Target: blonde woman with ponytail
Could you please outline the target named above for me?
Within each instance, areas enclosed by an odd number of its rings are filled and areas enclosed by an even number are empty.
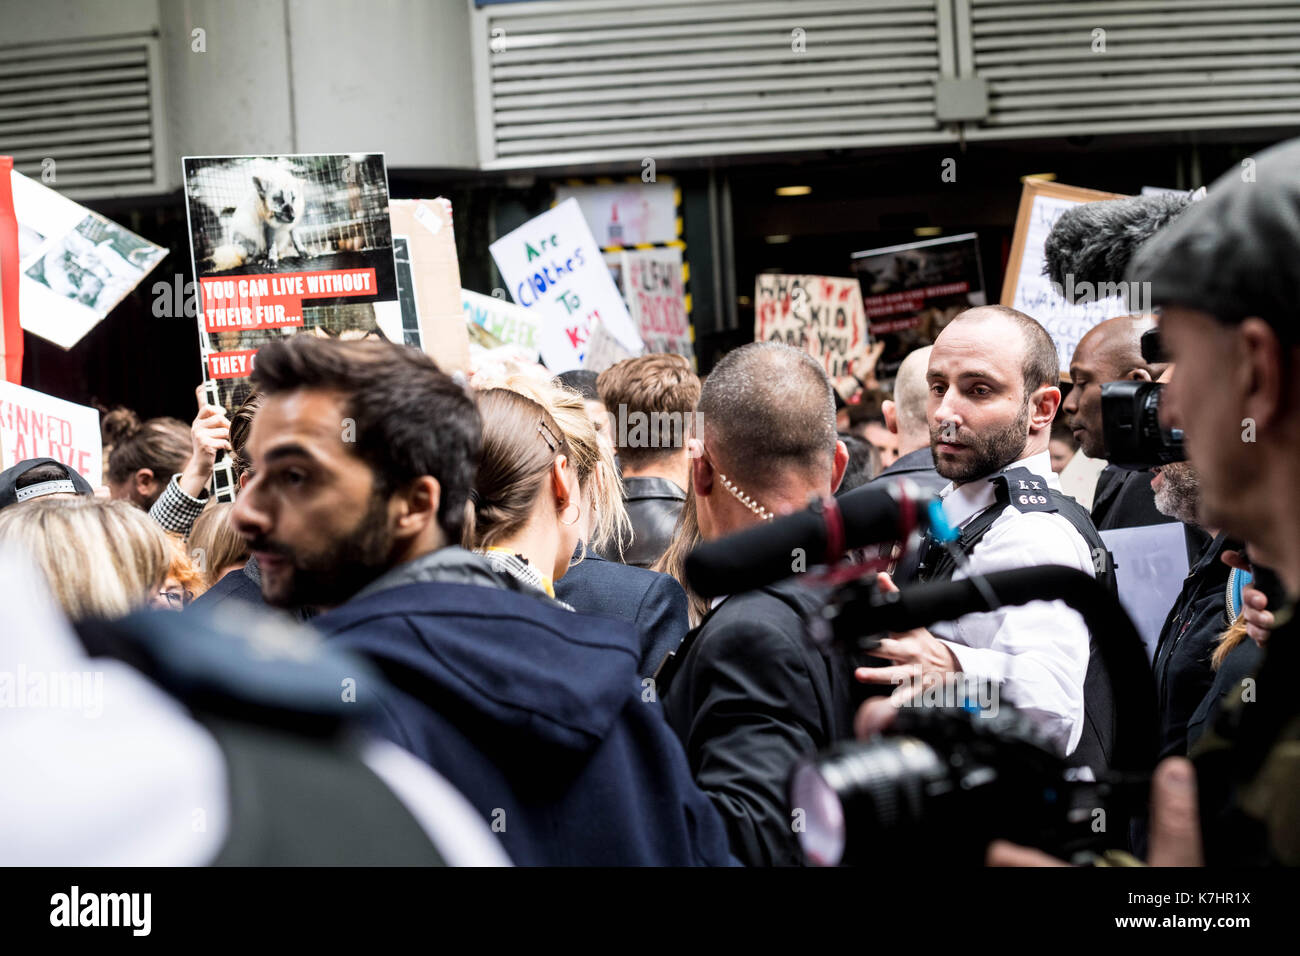
[[[669,576],[615,562],[630,542],[631,530],[611,447],[601,440],[579,393],[555,382],[518,374],[497,382],[475,382],[483,428],[483,450],[471,503],[472,517],[466,529],[466,546],[484,553],[494,565],[581,612],[604,614],[635,623],[641,631],[640,666],[649,677],[665,655],[676,647],[687,630],[686,599],[679,585]]]

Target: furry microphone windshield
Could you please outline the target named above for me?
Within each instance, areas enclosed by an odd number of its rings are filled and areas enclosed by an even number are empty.
[[[1111,284],[1123,282],[1131,260],[1140,246],[1177,217],[1193,201],[1192,194],[1164,194],[1083,203],[1062,214],[1047,237],[1044,248],[1046,274],[1059,290],[1073,291],[1072,301],[1078,301],[1083,290],[1090,291],[1102,283]]]

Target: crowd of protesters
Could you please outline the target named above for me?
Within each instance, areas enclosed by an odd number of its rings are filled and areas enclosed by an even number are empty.
[[[0,752],[40,754],[50,768],[0,795],[0,862],[157,864],[416,863],[555,865],[787,865],[805,862],[788,794],[796,763],[841,741],[890,733],[898,711],[924,680],[987,680],[1059,757],[1104,774],[1122,728],[1085,618],[1059,599],[1007,605],[883,637],[863,660],[827,652],[807,636],[827,594],[803,576],[706,600],[684,573],[691,550],[835,497],[843,504],[886,488],[924,500],[936,494],[962,554],[931,541],[854,542],[851,561],[880,563],[873,585],[885,593],[1018,568],[1064,565],[1115,587],[1100,531],[1181,522],[1191,567],[1150,656],[1159,742],[1148,816],[1134,815],[1126,846],[1132,861],[1225,865],[1300,862],[1294,601],[1300,594],[1300,376],[1300,143],[1260,156],[1256,181],[1224,180],[1141,250],[1134,275],[1151,286],[1158,316],[1115,316],[1082,337],[1062,387],[1056,345],[1035,318],[1002,306],[972,307],[901,363],[890,392],[869,386],[843,397],[813,356],[780,343],[752,343],[724,355],[702,380],[680,355],[642,355],[595,374],[518,363],[501,375],[449,376],[422,352],[389,343],[288,336],[259,350],[250,398],[235,410],[201,404],[192,424],[115,410],[103,416],[105,489],[48,458],[17,463],[0,476],[0,580],[16,617],[0,670],[103,676],[97,722],[50,705],[0,734]],[[1123,381],[1166,382],[1160,423],[1183,431],[1189,459],[1146,471],[1099,465],[1084,506],[1061,490],[1074,463],[1103,459],[1101,385]],[[1007,866],[1056,863],[1039,849],[994,841],[986,859]],[[224,456],[235,479],[233,503],[209,496],[210,476]],[[1140,342],[1155,327],[1166,353],[1154,360]],[[56,763],[84,773],[74,789]]]

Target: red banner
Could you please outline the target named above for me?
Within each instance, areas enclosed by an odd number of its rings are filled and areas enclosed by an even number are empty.
[[[362,268],[317,272],[260,274],[200,279],[205,328],[209,333],[299,326],[303,325],[302,302],[306,299],[358,296],[373,297],[378,293],[375,268]]]
[[[24,342],[19,316],[19,254],[17,220],[12,197],[11,174],[13,167],[13,157],[1,156],[0,161],[0,357],[4,362],[3,375],[6,380],[15,384],[21,383]]]
[[[251,373],[254,361],[253,357],[256,353],[257,349],[227,352],[213,353],[208,356],[208,366],[209,378],[214,379],[246,377]]]

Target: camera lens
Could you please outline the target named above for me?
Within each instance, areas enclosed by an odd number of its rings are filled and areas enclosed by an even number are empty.
[[[1141,394],[1141,408],[1138,427],[1141,445],[1150,450],[1152,457],[1156,458],[1159,465],[1185,460],[1182,429],[1175,428],[1166,430],[1159,424],[1159,409],[1161,398],[1164,393],[1163,385],[1155,382]]]
[[[852,860],[868,848],[886,855],[891,844],[921,824],[931,783],[948,780],[947,765],[927,743],[913,737],[899,736],[862,743],[841,744],[797,767],[791,781],[792,807],[802,811],[803,828],[798,834],[801,847],[810,863],[831,866]]]

